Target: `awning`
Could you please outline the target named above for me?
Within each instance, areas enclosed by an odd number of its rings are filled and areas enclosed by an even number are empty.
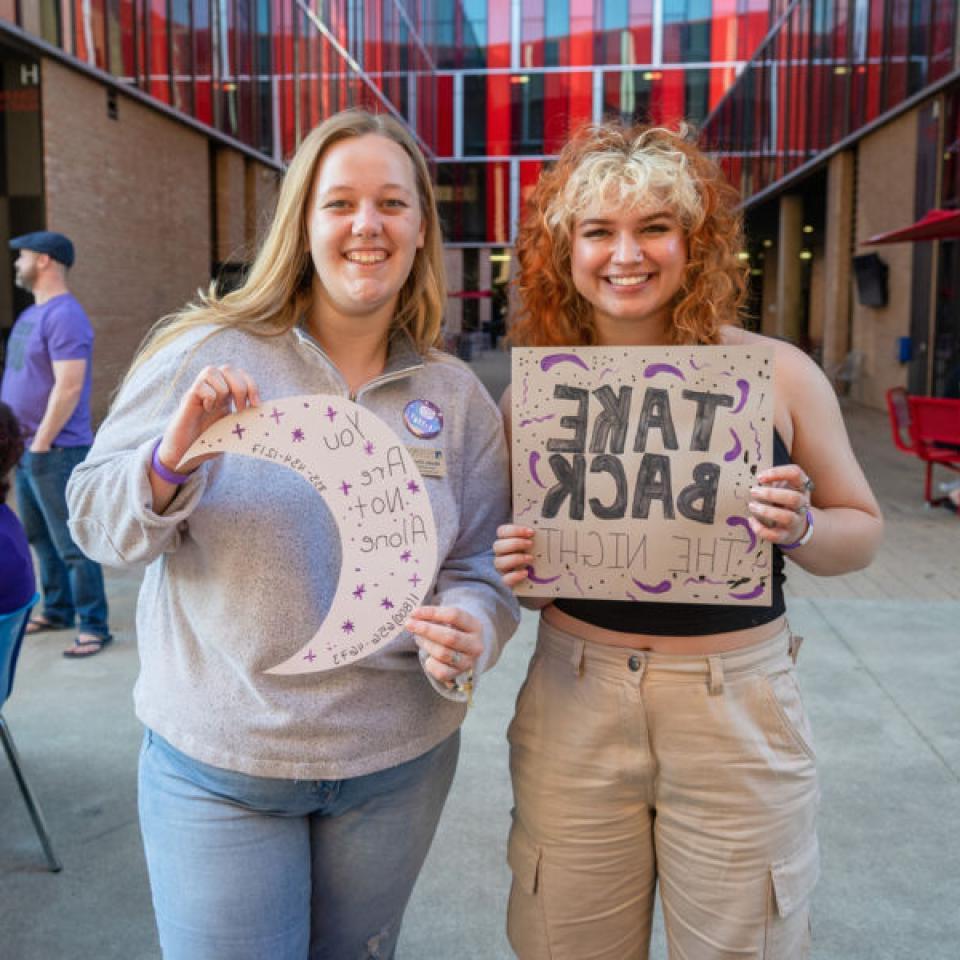
[[[926,214],[920,220],[909,226],[877,235],[863,241],[863,245],[932,240],[960,239],[960,210],[933,209]]]

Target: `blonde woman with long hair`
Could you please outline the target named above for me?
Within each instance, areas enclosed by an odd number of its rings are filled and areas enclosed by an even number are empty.
[[[512,335],[517,342],[537,346],[771,345],[774,353],[774,463],[758,474],[749,505],[752,534],[774,544],[771,607],[575,599],[524,602],[542,608],[538,644],[509,734],[515,807],[508,854],[513,876],[507,932],[520,960],[644,960],[648,955],[655,893],[659,889],[670,956],[690,960],[801,960],[809,951],[809,902],[819,865],[815,820],[819,790],[809,728],[794,675],[798,644],[786,620],[783,587],[786,555],[811,573],[833,576],[868,564],[882,536],[880,511],[849,444],[834,392],[819,368],[797,348],[741,329],[738,316],[745,288],[736,195],[712,161],[678,131],[611,124],[582,128],[538,182],[518,239],[521,315]],[[497,567],[511,587],[529,576],[534,530],[507,523],[496,541]]]
[[[140,817],[161,943],[167,960],[280,960],[393,956],[404,909],[432,838],[455,768],[465,704],[463,677],[490,667],[516,623],[516,604],[494,570],[490,544],[508,509],[506,453],[500,416],[479,382],[461,362],[436,350],[445,295],[440,229],[426,163],[408,133],[389,117],[349,110],[326,121],[303,141],[285,176],[274,221],[243,286],[221,297],[209,293],[155,329],[135,361],[86,461],[74,474],[69,491],[74,535],[88,554],[112,565],[148,564],[138,604],[137,623],[141,668],[134,699],[146,732],[140,763]],[[322,622],[339,580],[341,556],[335,521],[308,485],[288,471],[268,472],[247,457],[211,457],[189,472],[176,472],[191,443],[225,415],[287,396],[318,393],[347,397],[378,415],[409,445],[424,447],[445,466],[424,480],[435,513],[439,568],[428,603],[412,612],[403,635],[377,654],[339,669],[290,677],[264,672],[297,651],[304,633]],[[410,411],[428,404],[433,429],[415,431]]]

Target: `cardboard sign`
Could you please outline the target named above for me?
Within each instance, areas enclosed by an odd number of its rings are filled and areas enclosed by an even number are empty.
[[[437,536],[431,505],[421,473],[406,446],[388,426],[369,410],[339,396],[314,395],[283,398],[221,419],[198,438],[181,461],[181,469],[196,457],[212,453],[239,454],[280,465],[302,476],[325,501],[338,527],[341,543],[342,566],[332,605],[315,635],[293,656],[266,672],[281,674],[296,674],[322,671],[351,663],[379,650],[402,633],[402,626],[431,588],[437,567]]]
[[[772,463],[773,407],[771,347],[525,348],[512,351],[512,446],[514,522],[533,527],[535,561],[518,593],[537,596],[695,603],[770,604],[771,546],[754,535],[747,522],[749,493],[758,472]]]

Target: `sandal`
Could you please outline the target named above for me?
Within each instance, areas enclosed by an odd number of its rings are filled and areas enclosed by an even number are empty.
[[[31,635],[49,631],[57,631],[67,629],[71,626],[71,624],[53,621],[41,614],[30,617],[27,623],[25,630],[25,635]]]
[[[74,638],[73,646],[63,651],[63,657],[70,659],[82,659],[94,656],[102,651],[113,639],[112,634],[102,638],[88,634],[80,634]],[[81,639],[85,637],[89,639]]]

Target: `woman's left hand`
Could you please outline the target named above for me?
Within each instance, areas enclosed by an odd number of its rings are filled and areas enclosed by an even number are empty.
[[[750,489],[751,500],[747,506],[752,515],[749,519],[750,527],[758,537],[776,544],[794,544],[804,536],[808,527],[807,511],[811,508],[811,495],[814,489],[814,484],[801,467],[795,463],[771,468],[761,472],[757,478],[757,484]]]
[[[439,682],[450,686],[460,676],[472,670],[484,649],[481,623],[477,618],[457,607],[439,606],[423,606],[414,610],[404,627],[413,634],[418,647],[427,654],[423,668]]]

